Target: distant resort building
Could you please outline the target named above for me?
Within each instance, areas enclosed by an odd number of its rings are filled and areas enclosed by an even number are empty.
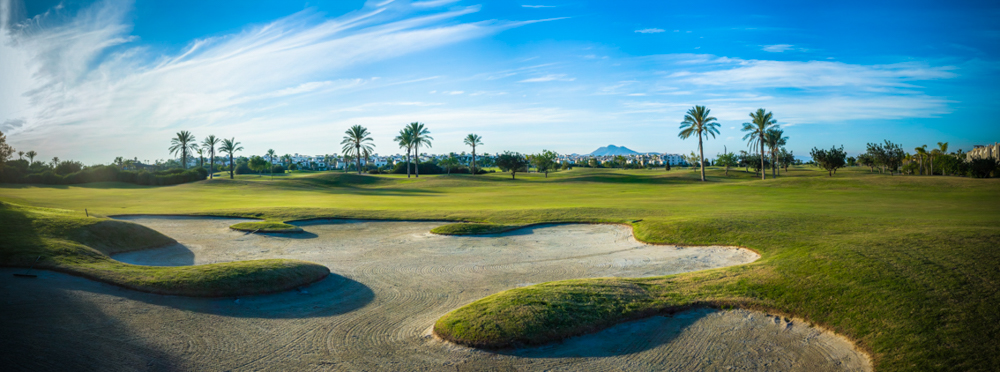
[[[993,145],[975,145],[972,150],[966,153],[966,159],[971,161],[973,159],[989,159],[1000,160],[1000,143],[995,142]]]

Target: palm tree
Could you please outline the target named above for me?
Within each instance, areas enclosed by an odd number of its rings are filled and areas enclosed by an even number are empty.
[[[269,171],[272,181],[273,179],[273,163],[275,159],[276,153],[273,149],[269,149],[266,154],[268,158],[268,165],[270,172]]]
[[[765,134],[765,142],[769,149],[772,159],[772,176],[776,178],[777,156],[781,147],[787,144],[788,137],[783,137],[783,130],[774,127],[767,130]]]
[[[240,142],[236,142],[234,137],[231,139],[223,139],[222,144],[218,149],[223,152],[228,154],[230,167],[230,178],[233,179],[234,177],[234,169],[235,169],[233,160],[235,152],[244,150],[240,145]]]
[[[410,169],[411,165],[410,156],[412,148],[414,143],[412,134],[408,126],[400,131],[398,136],[393,139],[396,141],[401,149],[406,149],[407,166],[407,177],[410,178]]]
[[[359,125],[355,125],[345,132],[346,133],[341,144],[344,145],[342,149],[345,154],[355,157],[357,166],[358,174],[361,174],[361,157],[368,158],[373,150],[374,144],[369,132],[366,128]]]
[[[714,138],[718,131],[719,124],[716,122],[716,118],[709,116],[711,111],[703,106],[695,106],[687,112],[680,126],[679,138],[686,139],[693,135],[697,135],[699,142],[699,157],[701,168],[701,181],[705,181],[705,175],[703,151],[703,138],[706,139],[709,134]]]
[[[23,151],[18,151],[19,160],[22,160],[24,155],[25,155],[25,152]]]
[[[472,147],[472,174],[475,175],[476,173],[476,145],[483,145],[482,139],[480,135],[474,134],[468,134],[464,140],[464,144]]]
[[[29,166],[34,163],[33,159],[37,156],[37,152],[33,150],[30,150],[25,153],[25,154],[29,159]]]
[[[210,135],[202,141],[201,147],[209,154],[210,162],[210,179],[214,179],[214,174],[215,152],[217,146],[220,141],[220,139],[213,135]]]
[[[286,165],[285,168],[288,169],[289,169],[292,161],[292,157],[290,154],[286,154],[280,157],[281,161]]]
[[[196,145],[192,145],[192,149],[198,154],[199,160],[199,167],[203,168],[204,162],[204,152],[201,148]]]
[[[924,168],[923,161],[924,157],[928,154],[926,150],[927,145],[923,145],[923,146],[915,148],[916,154],[914,154],[918,157],[920,165],[919,166],[920,171],[919,172],[921,175],[924,174]]]
[[[947,154],[948,147],[948,143],[946,142],[939,142],[937,143],[939,147],[939,148],[932,151],[932,152],[935,156]],[[931,158],[930,167],[930,175],[933,175],[933,157]]]
[[[58,165],[59,161],[59,158],[57,157],[53,157],[52,162],[52,168],[54,168]]]
[[[186,168],[187,162],[186,162],[189,151],[192,149],[196,140],[194,136],[188,131],[181,131],[176,134],[176,137],[171,140],[171,145],[169,148],[170,154],[180,154],[181,158],[182,168]]]
[[[407,129],[411,132],[414,149],[414,156],[415,156],[417,165],[415,169],[415,177],[419,177],[419,167],[420,161],[419,148],[422,144],[432,148],[431,141],[434,138],[429,136],[430,133],[423,123],[414,122],[409,124]]]
[[[761,160],[761,172],[762,180],[766,179],[766,173],[764,170],[764,154],[765,138],[767,130],[773,128],[777,128],[776,122],[771,112],[766,112],[764,108],[760,108],[755,112],[750,113],[752,121],[747,123],[743,123],[742,131],[749,132],[742,138],[748,141],[748,145],[752,148],[759,144]]]

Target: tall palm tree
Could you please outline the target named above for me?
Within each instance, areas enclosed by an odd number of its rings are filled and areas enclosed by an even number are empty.
[[[938,149],[934,149],[932,152],[935,156],[947,154],[948,147],[948,143],[946,142],[939,142],[937,143],[939,147]],[[933,175],[933,169],[934,171],[933,162],[933,158],[934,160],[933,156],[931,159],[930,166],[930,175]]]
[[[198,154],[199,166],[199,167],[203,168],[204,162],[204,152],[201,148],[196,145],[192,145],[192,149]]]
[[[415,177],[419,177],[419,163],[420,165],[419,148],[422,144],[428,147],[432,147],[431,141],[434,138],[429,136],[429,130],[425,128],[425,124],[417,122],[409,123],[408,130],[411,132],[414,149],[414,156],[415,156],[417,165],[415,169]]]
[[[210,160],[210,169],[209,171],[210,175],[210,179],[214,179],[214,174],[215,152],[218,145],[220,141],[220,139],[213,135],[210,135],[202,141],[201,146],[208,153]]]
[[[356,160],[358,174],[361,174],[361,157],[368,158],[373,150],[374,144],[369,132],[366,128],[359,125],[355,125],[346,131],[346,135],[341,143],[343,146],[342,150],[347,155],[353,156]]]
[[[410,171],[411,165],[410,156],[412,148],[414,143],[412,133],[409,129],[409,127],[404,127],[406,128],[400,130],[399,134],[394,139],[398,144],[401,149],[406,149],[406,156],[407,177],[410,178]]]
[[[22,160],[24,155],[25,155],[25,152],[23,151],[18,151],[19,160]]]
[[[747,123],[743,123],[742,131],[748,132],[743,138],[743,140],[748,140],[748,145],[752,148],[759,144],[761,160],[761,172],[762,180],[766,179],[766,173],[764,167],[764,154],[765,138],[767,130],[773,128],[777,128],[776,121],[771,113],[760,107],[756,112],[751,112],[750,115],[752,121]]]
[[[771,155],[772,161],[772,177],[776,177],[777,167],[777,157],[781,147],[787,144],[788,137],[783,137],[783,130],[773,127],[766,131],[765,136],[765,142]]]
[[[268,167],[270,171],[270,175],[272,180],[273,180],[273,164],[275,159],[276,153],[273,149],[269,149],[266,154],[268,158]]]
[[[286,169],[290,168],[290,166],[292,161],[292,157],[290,154],[286,154],[280,157],[281,161],[286,165],[285,167]]]
[[[924,165],[923,161],[924,157],[928,154],[926,150],[927,145],[923,145],[923,146],[915,148],[916,153],[914,154],[918,157],[919,161],[919,174],[923,175],[924,173]]]
[[[176,134],[176,137],[171,140],[171,145],[169,148],[170,154],[179,154],[181,157],[182,168],[186,168],[187,162],[187,157],[189,152],[192,148],[196,140],[194,136],[188,131],[181,131]]]
[[[716,118],[710,116],[710,110],[702,106],[695,106],[687,112],[680,126],[679,138],[686,139],[693,135],[697,135],[699,142],[699,162],[701,166],[701,181],[706,181],[705,175],[703,149],[703,139],[707,139],[708,134],[714,138],[719,133],[718,129],[719,125]]]
[[[464,140],[464,144],[472,147],[472,174],[475,175],[476,173],[476,145],[483,145],[483,143],[480,136],[476,134],[468,134]]]
[[[25,153],[25,154],[29,159],[29,166],[34,163],[33,159],[37,156],[37,152],[33,150],[30,150]]]
[[[228,154],[230,167],[230,178],[233,179],[234,177],[234,153],[238,151],[242,151],[243,147],[240,146],[240,142],[236,142],[234,137],[231,139],[223,139],[222,144],[218,149],[223,152]]]

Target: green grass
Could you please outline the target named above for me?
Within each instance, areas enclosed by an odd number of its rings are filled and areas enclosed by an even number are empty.
[[[691,245],[712,244],[748,247],[760,253],[762,259],[747,265],[654,278],[585,279],[548,283],[501,292],[462,307],[439,319],[435,332],[458,342],[489,347],[541,343],[599,329],[629,319],[696,305],[736,305],[795,316],[844,334],[870,353],[877,370],[989,370],[1000,363],[1000,243],[1000,179],[871,175],[866,169],[844,169],[832,178],[814,168],[797,168],[777,179],[760,180],[741,170],[708,170],[709,182],[697,182],[698,173],[687,170],[628,171],[579,169],[542,175],[522,173],[512,182],[508,174],[425,176],[407,179],[405,175],[363,176],[339,173],[289,174],[276,178],[244,176],[165,187],[141,187],[116,184],[69,186],[0,185],[0,200],[27,205],[88,211],[101,215],[132,214],[198,214],[247,217],[276,221],[331,217],[472,222],[484,225],[452,225],[441,230],[468,233],[510,226],[552,222],[631,223],[637,238],[648,242]]]
[[[290,289],[319,280],[329,274],[329,270],[324,266],[302,261],[278,259],[245,261],[192,266],[163,267],[132,265],[123,263],[110,258],[110,254],[153,248],[175,243],[172,239],[141,225],[104,218],[86,217],[78,212],[0,203],[0,266],[29,267],[38,258],[35,268],[63,272],[140,291],[162,294],[204,297],[223,297],[268,293]]]
[[[280,222],[272,221],[254,221],[252,222],[244,222],[235,224],[230,226],[231,229],[241,231],[267,233],[277,233],[300,232],[304,230],[296,226]]]
[[[473,235],[496,234],[513,230],[522,227],[521,225],[506,225],[483,223],[455,223],[440,226],[431,230],[432,233],[443,235]]]

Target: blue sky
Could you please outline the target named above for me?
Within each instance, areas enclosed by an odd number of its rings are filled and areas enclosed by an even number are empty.
[[[390,139],[409,121],[425,122],[435,138],[433,152],[465,151],[460,139],[470,132],[483,135],[486,151],[585,153],[611,143],[642,151],[687,153],[697,148],[697,141],[677,139],[678,125],[689,107],[706,104],[721,123],[721,136],[706,141],[706,155],[746,148],[739,127],[758,106],[771,110],[790,139],[787,147],[802,157],[814,146],[842,145],[852,154],[863,151],[865,143],[889,139],[908,148],[948,141],[953,149],[1000,141],[1000,63],[1000,2],[836,2],[832,4],[723,1],[692,2],[458,1],[172,1],[0,1],[0,128],[16,148],[92,163],[107,162],[117,156],[163,159],[173,133],[188,129],[198,136],[236,137],[251,155],[274,149],[279,153],[338,154],[340,138],[349,125],[361,124],[372,130],[379,154],[400,152]]]

